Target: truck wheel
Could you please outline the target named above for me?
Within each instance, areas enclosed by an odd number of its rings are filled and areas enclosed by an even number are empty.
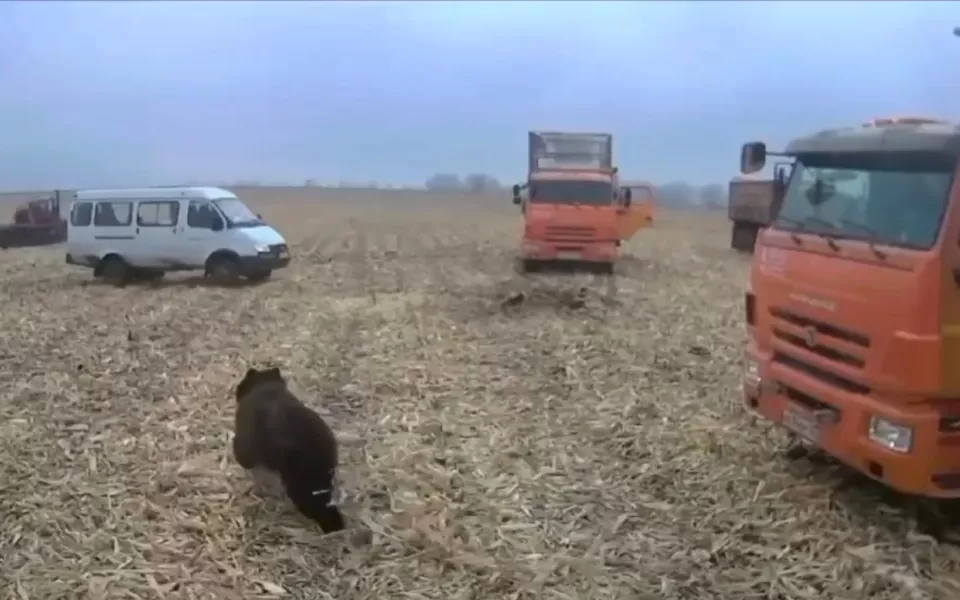
[[[234,258],[224,255],[212,257],[208,259],[205,273],[206,277],[215,283],[222,285],[231,285],[237,283],[240,277],[240,268],[238,263]]]
[[[122,287],[127,283],[130,273],[127,265],[123,259],[116,255],[110,255],[101,262],[101,267],[100,271],[104,280],[109,284],[118,287]]]
[[[246,278],[248,281],[256,283],[264,281],[270,278],[272,271],[268,269],[264,270],[250,272],[246,274]]]
[[[149,269],[135,269],[130,273],[130,278],[137,281],[148,282],[160,280],[165,276],[165,272],[161,270]]]
[[[540,261],[532,259],[523,259],[521,265],[522,272],[529,273],[537,272],[541,270],[541,265]]]
[[[739,251],[746,252],[752,252],[755,246],[758,228],[752,224],[735,222],[732,231],[731,247]]]

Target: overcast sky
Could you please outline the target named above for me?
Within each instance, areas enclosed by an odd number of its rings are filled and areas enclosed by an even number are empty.
[[[608,131],[614,133],[617,161],[629,179],[723,181],[735,174],[739,144],[755,137],[782,144],[794,135],[892,113],[960,118],[960,39],[950,35],[960,20],[960,2],[614,2],[361,2],[192,2],[0,2],[0,189],[25,189],[175,183],[187,180],[281,182],[367,180],[420,183],[433,172],[488,172],[509,183],[524,177],[526,132],[530,128]]]

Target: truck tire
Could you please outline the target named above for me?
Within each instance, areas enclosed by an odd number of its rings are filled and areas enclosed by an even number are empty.
[[[612,262],[600,262],[592,265],[592,270],[594,274],[600,275],[611,276],[615,274],[615,264]]]
[[[250,282],[257,283],[265,281],[271,277],[272,270],[268,269],[252,271],[245,274],[246,279]]]
[[[756,242],[759,226],[752,223],[734,222],[732,232],[731,247],[736,250],[741,252],[752,253]]]
[[[542,262],[538,260],[532,259],[523,259],[521,262],[521,271],[524,273],[535,273],[541,271],[543,266]]]

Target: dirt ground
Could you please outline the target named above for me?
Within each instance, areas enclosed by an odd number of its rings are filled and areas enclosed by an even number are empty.
[[[954,598],[960,596],[960,551],[919,531],[908,510],[841,469],[782,458],[783,435],[747,417],[738,401],[744,286],[749,262],[728,250],[729,230],[724,214],[659,213],[656,226],[628,243],[618,276],[518,276],[513,266],[522,226],[519,212],[504,198],[462,198],[306,190],[240,191],[292,244],[294,263],[265,284],[228,291],[201,285],[191,276],[170,277],[160,285],[118,289],[92,284],[91,273],[64,265],[62,247],[0,252],[2,336],[0,346],[0,594],[5,598],[430,598],[439,600],[661,598],[693,599]],[[230,452],[234,410],[232,388],[249,365],[281,365],[305,400],[325,416],[343,440],[342,479],[345,512],[355,527],[373,532],[370,545],[351,545],[348,532],[325,537],[284,502],[256,497]]]

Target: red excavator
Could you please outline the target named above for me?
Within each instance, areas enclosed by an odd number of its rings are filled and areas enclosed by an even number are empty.
[[[15,212],[13,224],[0,226],[0,249],[49,245],[66,241],[67,223],[60,215],[60,199],[61,193],[58,189],[51,197],[32,200],[18,207]]]

